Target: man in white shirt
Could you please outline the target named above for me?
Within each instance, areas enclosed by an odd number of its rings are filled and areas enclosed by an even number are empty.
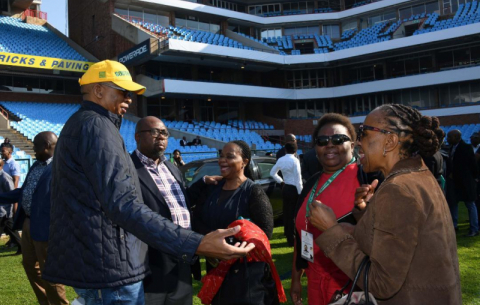
[[[297,149],[296,143],[291,142],[286,144],[285,145],[285,149],[286,155],[278,159],[277,163],[275,164],[270,173],[274,180],[278,183],[282,184],[283,209],[284,227],[284,234],[290,247],[294,245],[294,212],[298,197],[302,190],[303,186],[301,176],[301,169],[299,160],[295,156]],[[282,173],[283,179],[277,174],[280,170]]]

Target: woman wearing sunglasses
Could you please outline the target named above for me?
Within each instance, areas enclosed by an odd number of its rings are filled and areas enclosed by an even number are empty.
[[[296,238],[292,271],[292,279],[291,296],[294,304],[302,304],[300,276],[305,272],[308,280],[308,303],[318,305],[328,304],[335,291],[341,288],[348,281],[348,277],[328,258],[313,241],[322,233],[311,224],[306,217],[309,213],[308,209],[309,203],[315,200],[321,201],[332,208],[336,219],[352,212],[354,205],[356,188],[371,182],[364,173],[354,157],[354,140],[356,136],[355,129],[348,118],[339,114],[330,113],[325,115],[319,120],[314,132],[315,148],[317,158],[323,170],[312,176],[305,184],[297,204],[296,225]]]
[[[441,188],[422,160],[421,156],[431,156],[439,149],[445,134],[440,128],[439,120],[435,117],[422,116],[418,111],[407,106],[394,104],[380,106],[369,114],[359,132],[358,144],[362,155],[361,162],[366,172],[381,170],[385,176],[385,180],[373,195],[373,187],[367,186],[360,188],[356,197],[356,206],[365,210],[353,233],[338,225],[334,211],[321,200],[311,203],[309,221],[323,233],[316,239],[316,243],[333,262],[352,279],[360,264],[366,255],[370,257],[371,264],[369,272],[369,291],[378,299],[382,299],[382,304],[447,304],[452,305],[461,304],[461,293],[455,233],[449,209]],[[358,285],[364,289],[363,275]]]

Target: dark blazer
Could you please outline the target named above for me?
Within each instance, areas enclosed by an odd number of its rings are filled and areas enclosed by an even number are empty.
[[[322,170],[322,165],[321,167],[320,163],[317,158],[315,148],[313,148],[304,153],[303,156],[301,164],[301,172],[303,184],[304,184],[315,174],[321,170]]]
[[[144,290],[148,293],[167,293],[172,292],[176,289],[178,281],[187,282],[191,282],[191,273],[189,268],[182,268],[183,273],[179,271],[178,264],[187,264],[177,258],[160,251],[152,247],[148,247],[148,258],[152,273],[144,281]],[[153,211],[172,221],[171,212],[166,202],[148,171],[141,162],[135,152],[130,155],[138,175],[142,194],[145,204]],[[185,197],[187,205],[190,211],[190,203],[186,191],[185,183],[179,170],[170,162],[167,159],[164,163],[178,182]]]
[[[437,151],[433,156],[429,157],[422,157],[423,160],[426,166],[427,166],[434,176],[441,186],[442,185],[441,181],[441,177],[443,174],[443,158],[440,151]]]
[[[32,239],[36,241],[44,242],[48,241],[50,220],[50,187],[52,168],[51,162],[45,169],[37,184],[32,197],[30,221],[31,220],[30,228]],[[13,230],[22,230],[23,225],[26,215],[22,206],[22,195],[26,184],[23,184],[22,187],[5,193],[0,194],[0,202],[9,203],[19,203],[19,207],[16,212],[14,218]],[[27,181],[31,171],[39,164],[35,162],[30,169],[30,170],[25,181]]]
[[[450,155],[449,162],[447,162],[447,177],[451,180],[448,182],[453,183],[455,198],[456,201],[474,201],[476,198],[476,182],[475,180],[478,176],[475,156],[471,145],[469,145],[462,140],[461,139],[454,153],[453,159],[451,155],[453,147],[450,150]]]

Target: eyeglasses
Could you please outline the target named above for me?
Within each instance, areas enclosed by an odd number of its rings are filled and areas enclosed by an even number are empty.
[[[364,131],[367,130],[379,132],[385,134],[395,134],[396,132],[386,130],[371,126],[362,124],[359,128],[357,134],[357,141],[361,141],[362,139],[365,135]]]
[[[329,136],[321,135],[323,136],[318,136],[315,140],[315,144],[319,146],[327,146],[330,141],[331,141],[333,145],[340,145],[346,142],[351,140],[347,135],[341,134],[334,134],[336,135]]]
[[[141,130],[136,133],[148,132],[152,135],[151,136],[155,138],[161,135],[163,137],[169,137],[169,133],[168,130],[164,129],[162,130],[154,128],[147,130]]]
[[[104,86],[121,91],[124,95],[124,98],[131,98],[133,94],[132,93],[132,92],[122,88],[112,85],[111,85],[107,83],[100,83],[101,86]]]

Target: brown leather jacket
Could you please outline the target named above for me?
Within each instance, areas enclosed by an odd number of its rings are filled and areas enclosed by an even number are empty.
[[[365,212],[356,227],[353,236],[345,232],[339,224],[331,228],[317,238],[316,242],[329,258],[333,260],[342,271],[352,278],[365,255],[370,255],[371,263],[369,275],[369,290],[376,297],[380,304],[398,305],[423,305],[430,304],[461,305],[461,295],[459,269],[455,233],[446,200],[437,182],[420,157],[413,157],[398,162],[372,198]],[[363,274],[359,281],[359,287],[363,289]]]

